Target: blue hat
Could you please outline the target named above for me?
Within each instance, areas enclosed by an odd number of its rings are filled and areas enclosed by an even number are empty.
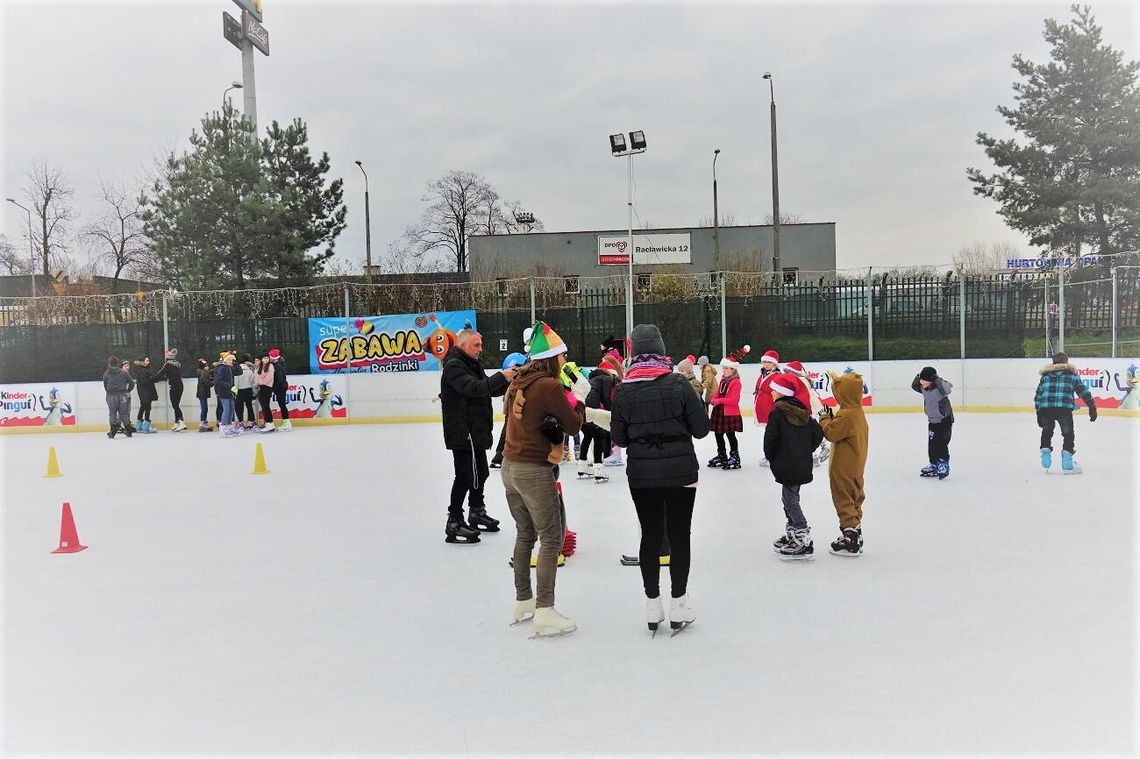
[[[514,368],[522,365],[526,363],[526,356],[520,353],[516,352],[506,356],[503,362],[502,367],[503,370]]]

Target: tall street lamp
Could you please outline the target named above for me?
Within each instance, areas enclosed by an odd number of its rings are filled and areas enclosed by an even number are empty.
[[[768,80],[770,87],[770,116],[772,179],[773,213],[773,270],[778,282],[782,283],[782,271],[780,265],[780,226],[779,203],[777,145],[776,105],[774,99],[774,87],[771,72],[764,72],[763,79]]]
[[[6,198],[7,201],[24,210],[27,215],[29,248],[30,256],[31,272],[30,277],[32,298],[36,297],[35,269],[36,259],[32,235],[32,219],[30,210],[12,198]],[[45,272],[47,265],[45,256]]]
[[[365,277],[367,283],[371,284],[371,270],[372,264],[370,238],[370,205],[368,176],[360,160],[356,160],[355,163],[364,175],[365,181],[365,209],[366,243],[366,254]]]
[[[239,82],[233,81],[230,86],[225,89],[223,93],[223,112],[228,101],[228,92],[233,89],[242,89],[243,85]]]
[[[633,269],[634,251],[632,231],[633,216],[632,193],[633,176],[632,167],[632,159],[633,155],[645,152],[647,146],[644,131],[638,131],[628,132],[629,140],[627,144],[625,134],[618,134],[610,135],[611,154],[615,157],[628,157],[628,182],[627,186],[628,226],[627,248],[628,252],[627,308],[627,346],[630,342],[633,328]]]
[[[716,161],[721,151],[719,148],[714,149],[714,157],[712,166],[713,176],[713,198],[714,212],[713,216],[714,226],[714,251],[718,268],[720,264],[719,225],[718,198],[716,172]]]

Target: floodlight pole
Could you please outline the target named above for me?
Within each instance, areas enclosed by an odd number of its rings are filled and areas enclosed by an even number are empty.
[[[633,218],[632,189],[632,158],[635,153],[631,150],[628,154],[628,171],[627,194],[628,218],[628,231],[627,244],[628,256],[627,303],[627,312],[626,316],[627,326],[626,332],[628,344],[627,353],[632,353],[632,333],[634,326],[633,297],[633,269],[634,251],[632,230]],[[631,354],[626,358],[632,358]]]

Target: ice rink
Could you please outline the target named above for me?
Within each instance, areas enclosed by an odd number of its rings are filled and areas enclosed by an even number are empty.
[[[621,468],[602,486],[563,473],[569,525],[578,535],[578,551],[558,573],[557,607],[580,626],[566,638],[529,641],[530,625],[508,628],[514,588],[507,563],[515,534],[495,470],[488,482],[488,509],[506,528],[473,547],[445,545],[443,530],[452,466],[438,425],[319,427],[228,440],[192,432],[109,439],[99,433],[0,436],[3,484],[3,751],[8,754],[446,754],[450,755],[1005,754],[1127,755],[1137,752],[1136,467],[1140,419],[1076,416],[1079,476],[1045,476],[1039,468],[1037,431],[1032,414],[959,414],[951,445],[953,474],[944,482],[916,476],[925,459],[926,418],[916,413],[872,415],[862,558],[839,559],[825,549],[838,532],[824,467],[802,495],[818,550],[813,562],[782,563],[770,549],[784,525],[778,486],[758,464],[759,432],[746,420],[740,472],[701,469],[689,590],[698,621],[680,636],[649,639],[639,569],[620,566],[618,555],[637,551],[638,525]],[[85,552],[55,556],[63,501],[71,502]],[[263,443],[270,475],[251,476],[256,441]],[[55,447],[63,478],[43,479],[49,445]],[[702,463],[715,453],[711,436],[697,444]]]

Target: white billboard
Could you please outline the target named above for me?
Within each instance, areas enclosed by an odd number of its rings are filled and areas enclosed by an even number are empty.
[[[636,265],[675,264],[691,264],[691,237],[689,233],[634,233],[633,238],[634,257],[632,262]],[[629,265],[628,247],[629,239],[627,235],[615,236],[598,235],[598,264],[603,265]]]

